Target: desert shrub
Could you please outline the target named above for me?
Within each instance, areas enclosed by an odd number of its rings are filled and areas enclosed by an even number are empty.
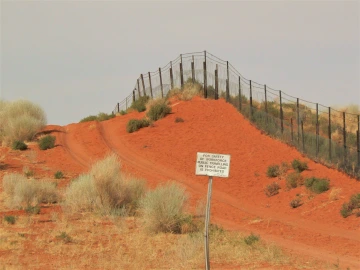
[[[280,175],[280,167],[277,165],[270,165],[267,170],[267,176],[272,178],[276,177]]]
[[[302,205],[301,199],[300,198],[296,198],[292,200],[291,199],[290,205],[292,208],[296,208]]]
[[[308,169],[307,163],[305,162],[301,162],[300,160],[296,159],[294,159],[291,164],[294,170],[298,172],[301,172]]]
[[[353,214],[353,210],[358,209],[360,208],[360,193],[358,193],[351,196],[349,201],[348,203],[344,203],[340,211],[341,215],[345,218]]]
[[[148,96],[144,96],[140,97],[131,104],[131,108],[137,110],[138,112],[142,112],[146,110],[146,103],[148,102],[149,98]]]
[[[39,147],[41,150],[45,150],[53,148],[55,146],[55,142],[56,138],[55,136],[47,135],[40,139],[38,143]]]
[[[91,116],[88,116],[80,120],[79,123],[87,122],[91,121],[95,121],[97,120],[97,116],[93,115],[89,115]]]
[[[4,216],[4,220],[9,224],[13,224],[11,225],[15,224],[16,220],[16,218],[15,217],[10,215],[11,216],[6,215],[8,216]]]
[[[61,232],[60,235],[56,236],[57,239],[61,240],[65,243],[69,243],[72,242],[72,238],[65,232]]]
[[[23,100],[18,100],[11,102],[0,102],[0,141],[7,143],[11,143],[15,141],[25,141],[32,140],[37,132],[41,130],[46,124],[46,115],[41,107],[29,101]]]
[[[273,196],[279,193],[280,186],[279,185],[277,182],[274,182],[270,184],[265,188],[265,194],[269,197]]]
[[[11,174],[6,174],[3,178],[2,184],[3,188],[3,191],[11,197],[15,196],[14,195],[15,186],[18,184],[20,184],[27,181],[27,178],[21,174],[15,173],[9,173]]]
[[[153,105],[150,107],[148,113],[147,111],[147,115],[151,121],[156,121],[164,117],[171,112],[171,108],[167,103],[165,100],[162,100],[157,103]]]
[[[258,235],[254,235],[252,232],[249,236],[245,237],[244,236],[244,241],[246,245],[252,245],[260,240],[260,237]]]
[[[20,150],[22,151],[27,149],[27,145],[22,141],[14,141],[12,144],[12,149],[15,150]]]
[[[57,179],[61,179],[65,176],[64,175],[62,171],[56,171],[54,174],[54,178]]]
[[[126,115],[128,113],[124,110],[122,110],[118,113],[121,115]]]
[[[184,213],[184,208],[188,198],[185,192],[185,189],[174,183],[166,183],[149,192],[141,199],[140,204],[144,222],[146,229],[153,233],[166,232],[177,233],[181,232],[181,227],[184,222],[188,220],[188,215]]]
[[[314,177],[310,177],[312,178],[307,178],[305,181],[305,186],[310,190],[318,194],[327,191],[329,188],[329,180],[327,179],[321,179]]]
[[[36,214],[34,215],[40,214],[40,210],[41,210],[39,205],[32,206],[30,205],[26,207],[25,210],[27,213],[32,214]]]
[[[302,179],[303,179],[300,173],[296,172],[295,172],[288,174],[286,178],[286,184],[289,189],[298,187],[298,186],[302,184]]]
[[[184,120],[182,118],[178,117],[176,117],[175,122],[177,123],[184,122]]]
[[[33,170],[31,170],[26,166],[23,167],[23,172],[26,177],[29,178],[34,177],[35,173]]]
[[[105,121],[115,117],[115,115],[113,114],[107,114],[103,112],[100,112],[97,116],[93,115],[91,115],[82,119],[79,121],[80,123],[92,121]]]
[[[130,119],[128,123],[127,124],[126,129],[128,133],[131,133],[136,131],[144,127],[148,127],[150,124],[149,120],[145,119]]]
[[[353,210],[351,206],[350,207],[349,203],[344,203],[342,206],[341,211],[340,209],[340,214],[345,218],[351,215]]]

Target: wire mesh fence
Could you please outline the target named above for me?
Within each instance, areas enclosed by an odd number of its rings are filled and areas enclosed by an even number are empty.
[[[202,93],[204,97],[214,99],[223,98],[234,106],[257,127],[271,136],[279,139],[295,147],[300,151],[316,161],[335,167],[353,176],[360,178],[360,115],[343,112],[326,106],[297,98],[283,92],[245,78],[227,61],[222,60],[208,52],[199,52],[182,54],[174,60],[170,61],[167,65],[152,72],[148,72],[140,75],[136,82],[132,93],[122,101],[117,104],[112,113],[120,113],[130,108],[132,102],[143,96],[148,96],[152,98],[166,97],[170,90],[174,88],[182,89],[187,82],[199,83],[202,87]]]

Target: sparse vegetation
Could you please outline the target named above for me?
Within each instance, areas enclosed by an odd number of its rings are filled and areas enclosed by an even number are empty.
[[[327,179],[321,179],[314,177],[310,177],[312,178],[307,178],[305,181],[305,185],[308,189],[317,194],[322,193],[328,190],[329,188],[329,180]]]
[[[56,236],[56,238],[61,240],[65,243],[69,243],[72,242],[72,238],[65,232],[61,232],[60,235]]]
[[[340,211],[341,215],[345,218],[349,216],[354,213],[354,210],[359,209],[360,209],[360,193],[359,193],[352,195],[349,202],[343,204],[341,209]],[[359,210],[357,213],[356,211],[356,215],[359,216]]]
[[[150,125],[150,121],[144,118],[145,119],[130,119],[128,123],[127,124],[126,129],[128,133],[131,133],[136,131],[142,128],[147,127]]]
[[[143,96],[141,97],[140,97],[135,101],[131,104],[131,108],[138,111],[138,112],[142,112],[146,110],[146,103],[148,102],[149,98],[148,96]]]
[[[34,215],[40,214],[41,209],[39,205],[32,206],[30,205],[26,207],[25,210],[27,213],[32,214],[36,214]]]
[[[303,178],[300,173],[296,172],[295,172],[288,174],[286,177],[286,184],[289,189],[298,187],[299,186],[303,184]]]
[[[4,215],[4,220],[9,224],[13,224],[11,225],[15,224],[16,220],[16,218],[14,216],[10,215],[6,215],[5,217]]]
[[[246,245],[252,245],[260,240],[260,237],[259,236],[252,233],[249,236],[245,237],[244,236],[244,241]]]
[[[41,107],[29,101],[25,100],[19,100],[11,102],[0,101],[0,141],[6,144],[10,144],[16,141],[28,141],[33,139],[36,133],[42,129],[46,124],[46,115]]]
[[[56,179],[60,179],[64,178],[64,175],[62,171],[56,171],[54,174],[54,178]]]
[[[300,198],[298,198],[300,197],[296,198],[292,200],[291,199],[290,205],[292,208],[296,208],[302,205],[302,202]]]
[[[41,150],[45,150],[49,149],[54,148],[55,144],[56,137],[51,135],[46,135],[40,139],[38,143],[39,147]]]
[[[306,162],[303,162],[297,159],[294,159],[291,164],[294,170],[300,173],[303,171],[308,169],[308,166]]]
[[[80,123],[92,121],[105,121],[113,118],[116,116],[113,114],[109,114],[102,112],[101,112],[97,115],[91,115],[80,120]]]
[[[176,123],[180,123],[185,121],[181,118],[179,117],[176,117],[175,122]]]
[[[26,177],[29,178],[34,177],[35,173],[33,170],[31,170],[26,166],[23,167],[23,172]]]
[[[23,151],[27,149],[28,148],[26,144],[22,141],[14,141],[12,144],[12,149],[15,150],[19,150]]]
[[[153,100],[153,102],[149,108],[148,112],[147,113],[148,118],[152,121],[156,121],[160,119],[165,117],[167,114],[171,113],[171,108],[168,104],[168,102],[164,99],[159,99],[157,100]]]
[[[265,188],[265,194],[269,197],[273,196],[279,193],[280,186],[279,185],[277,182],[274,182],[270,184]]]
[[[267,170],[267,176],[271,178],[272,178],[276,177],[280,175],[280,169],[279,165],[270,165]]]

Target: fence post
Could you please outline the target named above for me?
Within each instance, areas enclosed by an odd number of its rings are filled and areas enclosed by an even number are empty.
[[[151,81],[151,75],[149,71],[148,74],[149,78],[150,92],[151,98],[153,98],[152,84]]]
[[[203,64],[204,74],[204,98],[207,98],[207,72],[206,67],[206,63],[204,60]]]
[[[128,108],[128,97],[125,98],[126,106],[126,111]],[[118,111],[119,111],[119,110],[118,109]]]
[[[229,94],[230,89],[228,88],[230,88],[229,73],[229,63],[227,60],[227,78],[226,83],[227,81],[226,86],[226,102],[230,102],[230,92]]]
[[[163,90],[163,86],[162,77],[161,68],[159,66],[159,75],[160,81],[161,91],[161,95],[163,99],[164,96]]]
[[[343,138],[344,154],[344,162],[346,165],[347,161],[347,154],[346,147],[347,149],[346,142],[346,127],[345,112],[343,112]]]
[[[120,109],[119,103],[118,101],[117,106],[117,111],[119,114],[120,110],[119,107]]]
[[[241,78],[239,75],[239,90],[238,88],[239,94],[238,92],[239,96],[239,108],[238,108],[241,113],[242,109],[242,95],[241,82]]]
[[[140,86],[139,79],[137,79],[138,90],[138,94],[140,98],[141,97]]]
[[[172,90],[174,87],[173,74],[172,65],[172,61],[170,61],[170,74],[171,88]]]
[[[305,153],[305,142],[304,133],[303,126],[303,122],[301,119],[301,125],[302,135],[302,139],[303,153]]]
[[[267,115],[268,113],[267,98],[267,87],[265,83],[264,87],[265,101],[265,111]]]
[[[250,79],[250,119],[252,119],[252,82]]]
[[[297,98],[297,121],[298,133],[298,137],[297,141],[299,142],[297,142],[299,147],[300,147],[300,113],[299,102],[299,98]]]
[[[282,101],[282,92],[283,91],[279,90],[280,102],[280,111],[281,127],[281,133],[283,134],[284,129],[283,120],[283,116]]]
[[[293,142],[293,118],[289,119],[291,120],[291,142]]]
[[[218,100],[219,96],[218,91],[218,64],[216,64],[215,75],[215,100]]]
[[[331,151],[332,146],[331,129],[331,107],[328,108],[329,113],[328,124],[328,130],[329,146],[329,159],[331,163],[332,157],[332,149]]]
[[[358,166],[360,170],[360,115],[358,115],[357,118],[358,125],[357,136],[357,146],[358,162]]]
[[[192,54],[191,70],[192,68],[192,82],[195,83],[195,72],[194,61],[194,57]]]
[[[180,73],[181,87],[182,88],[184,87],[184,83],[183,70],[182,55],[181,53],[180,56],[181,60],[180,65]]]
[[[316,103],[316,159],[318,158],[319,150],[319,118],[318,103]]]
[[[134,103],[136,98],[135,95],[135,88],[133,91],[133,101]]]
[[[141,74],[142,85],[143,87],[144,96],[146,96],[146,93],[144,81],[143,74]]]

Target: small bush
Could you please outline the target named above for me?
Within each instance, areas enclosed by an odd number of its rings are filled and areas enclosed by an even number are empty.
[[[54,136],[48,135],[40,139],[38,143],[39,147],[41,150],[45,150],[49,149],[54,148],[55,144],[56,137]]]
[[[61,240],[65,243],[69,243],[72,242],[72,238],[65,232],[61,232],[61,234],[57,236],[56,237],[56,238]]]
[[[309,178],[308,177],[305,181],[305,185],[307,188],[315,193],[319,194],[328,190],[329,188],[329,180],[327,179],[321,179],[313,177]]]
[[[342,206],[342,207],[340,211],[341,215],[345,218],[351,215],[353,210],[353,208],[348,204],[350,203],[344,203]]]
[[[280,169],[278,165],[272,165],[268,167],[267,172],[267,176],[272,178],[276,177],[280,175]]]
[[[93,115],[89,115],[91,116],[88,116],[80,120],[79,123],[94,121],[98,120],[97,119],[97,116]]]
[[[64,175],[62,171],[56,171],[54,174],[54,178],[56,179],[60,179],[64,178]]]
[[[340,211],[341,215],[345,218],[353,214],[353,210],[358,209],[360,208],[360,193],[352,195],[348,203],[344,203]],[[359,212],[355,213],[358,215]]]
[[[252,232],[250,235],[244,238],[244,241],[246,245],[252,245],[260,240],[260,237],[258,235],[254,235]]]
[[[23,169],[23,171],[24,175],[28,178],[34,177],[35,173],[32,169],[31,171],[26,165]]]
[[[30,204],[29,206],[25,208],[25,211],[30,214],[36,214],[34,215],[40,214],[40,210],[41,210],[39,205],[31,206]]]
[[[270,184],[265,188],[265,194],[269,197],[273,196],[279,193],[279,191],[280,187],[278,183],[274,182]]]
[[[12,149],[15,150],[20,150],[22,151],[27,149],[27,145],[22,141],[14,141],[12,144]]]
[[[16,220],[14,216],[4,216],[4,220],[9,224],[13,224],[11,225],[15,224]]]
[[[295,198],[297,199],[293,199],[290,203],[290,205],[292,208],[296,208],[302,205],[301,199],[299,198]]]
[[[130,119],[127,125],[126,129],[128,133],[131,133],[136,131],[142,128],[147,127],[151,124],[150,123],[147,119],[140,119],[142,120],[136,119]]]
[[[113,114],[108,114],[101,112],[96,116],[95,115],[91,115],[82,119],[79,121],[80,123],[92,121],[105,121],[115,117],[115,115]]]
[[[171,108],[167,103],[165,100],[160,100],[159,102],[155,104],[150,107],[148,113],[147,111],[147,115],[151,121],[156,121],[164,117],[171,112]]]
[[[121,115],[126,115],[128,113],[126,111],[122,110],[118,113]]]
[[[289,189],[298,187],[298,186],[302,184],[302,180],[303,178],[300,173],[296,172],[292,173],[290,173],[286,178],[286,184]]]
[[[185,192],[185,189],[174,183],[168,183],[163,185],[162,185],[153,190],[148,192],[140,202],[141,210],[143,214],[143,218],[146,229],[152,232],[157,233],[161,232],[180,233],[181,231],[182,224],[188,220],[188,216],[184,212],[184,208],[188,198]]]
[[[184,120],[182,118],[178,117],[176,117],[175,122],[177,123],[184,122]]]
[[[300,173],[303,171],[308,169],[308,166],[306,162],[302,162],[297,159],[294,159],[291,164],[294,170]]]
[[[146,110],[146,103],[148,102],[149,98],[148,96],[143,96],[141,97],[140,97],[135,101],[132,103],[131,108],[137,110],[138,112],[142,112]]]

